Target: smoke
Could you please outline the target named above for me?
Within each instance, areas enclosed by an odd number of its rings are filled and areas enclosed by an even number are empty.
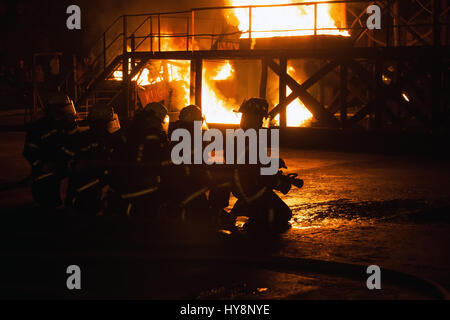
[[[108,26],[117,18],[125,14],[138,14],[188,10],[195,7],[220,6],[225,4],[225,0],[167,0],[163,1],[149,0],[44,0],[37,1],[32,0],[0,0],[0,54],[12,58],[19,56],[27,56],[31,59],[33,52],[63,52],[69,56],[74,53],[80,56],[86,56]],[[66,26],[67,15],[66,10],[69,5],[78,5],[81,9],[81,30],[68,30]],[[112,33],[120,34],[121,28]]]
[[[82,46],[87,50],[92,46],[96,39],[100,37],[105,29],[118,17],[125,14],[140,14],[188,10],[192,8],[212,6],[220,6],[225,4],[225,0],[168,0],[162,1],[150,0],[137,0],[133,1],[125,0],[81,0],[79,4],[83,13],[83,29]]]

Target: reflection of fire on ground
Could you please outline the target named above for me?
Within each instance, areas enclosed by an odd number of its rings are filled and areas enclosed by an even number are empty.
[[[247,88],[248,94],[244,97],[238,97],[235,82],[239,81],[237,73],[246,73],[259,83],[259,77],[253,74],[252,69],[229,61],[217,61],[211,62],[205,61],[203,68],[202,95],[202,109],[207,122],[236,124],[240,123],[240,114],[233,112],[244,99],[256,95]],[[163,101],[171,112],[178,111],[190,103],[190,61],[183,61],[168,60],[150,63],[137,75],[132,79],[142,88],[138,93],[142,105],[155,101]],[[305,6],[258,8],[252,8],[252,38],[284,37],[289,36],[305,36],[314,34],[314,5]],[[325,28],[329,30],[319,30],[316,34],[323,35],[349,36],[348,31],[337,29],[345,26],[345,4],[317,4],[317,28]],[[312,118],[312,114],[298,98],[288,105],[286,110],[288,126],[303,126],[309,123]],[[240,8],[229,11],[226,17],[229,24],[238,28],[241,32],[240,38],[249,38],[249,10]],[[237,6],[248,5],[265,5],[291,3],[295,1],[281,0],[229,0],[229,5]],[[162,51],[185,51],[185,43],[175,38],[169,38],[164,41]],[[301,81],[306,76],[302,70],[298,70],[291,64],[288,68],[288,74]],[[270,104],[273,108],[278,103],[278,97],[269,94],[268,99]],[[122,71],[116,71],[113,76],[117,80],[122,80]],[[279,125],[279,114],[270,122],[275,125]],[[292,92],[287,86],[287,95]],[[246,86],[249,84],[241,83],[239,85]]]

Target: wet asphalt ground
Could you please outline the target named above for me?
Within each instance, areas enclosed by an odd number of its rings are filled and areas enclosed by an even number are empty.
[[[84,219],[61,212],[52,213],[42,212],[33,204],[28,184],[0,193],[0,206],[4,219],[0,229],[0,248],[2,257],[0,286],[2,298],[95,298],[187,299],[426,299],[435,297],[430,292],[408,280],[398,283],[385,270],[391,269],[429,279],[450,290],[449,262],[450,224],[450,167],[448,161],[422,157],[394,156],[288,149],[281,152],[290,172],[297,172],[306,183],[302,189],[293,189],[283,198],[293,211],[292,228],[278,238],[265,235],[250,236],[242,232],[232,234],[220,233],[200,224],[162,226],[143,221],[116,220],[104,218]],[[0,184],[18,181],[29,174],[28,165],[21,156],[24,134],[19,132],[1,132],[0,137]],[[66,267],[72,264],[79,265],[83,273],[83,289],[77,293],[66,289]],[[367,290],[365,268],[373,263],[382,269],[382,290]],[[361,265],[353,270],[330,262]],[[279,257],[299,258],[299,261],[280,261]]]

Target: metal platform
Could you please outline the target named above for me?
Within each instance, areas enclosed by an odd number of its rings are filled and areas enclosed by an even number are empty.
[[[382,7],[383,29],[370,31],[363,23],[365,10],[372,2],[355,0],[299,3],[282,5],[197,8],[185,11],[120,16],[104,33],[92,50],[98,54],[95,59],[96,73],[90,80],[74,78],[75,88],[71,90],[76,98],[78,109],[91,107],[101,83],[110,78],[114,71],[120,70],[124,76],[122,86],[110,98],[109,103],[119,105],[121,118],[132,117],[136,108],[135,86],[132,80],[150,60],[191,60],[191,102],[201,106],[203,61],[246,59],[260,61],[260,73],[254,81],[259,81],[259,96],[266,97],[268,69],[278,76],[279,102],[270,112],[272,117],[280,113],[280,126],[286,126],[286,106],[298,98],[314,116],[317,126],[333,128],[352,128],[410,130],[439,130],[448,126],[449,101],[448,86],[450,82],[448,73],[450,53],[448,27],[449,7],[445,1],[421,1],[407,7],[399,1],[380,1],[376,3]],[[281,6],[294,8],[309,6],[314,7],[315,19],[311,35],[298,37],[254,38],[260,31],[252,30],[252,13],[261,8]],[[325,4],[342,5],[347,16],[347,27],[340,29],[349,31],[351,36],[346,38],[321,35],[320,20],[317,15],[318,7]],[[217,33],[216,25],[226,22],[224,12],[238,9],[248,13],[249,29],[245,32],[231,26],[222,27]],[[288,63],[294,60],[304,60],[313,65],[314,71],[301,83],[287,73]],[[328,96],[323,93],[325,87],[331,88],[333,94]],[[319,87],[319,93],[308,91],[313,86]],[[293,92],[287,95],[287,87]]]

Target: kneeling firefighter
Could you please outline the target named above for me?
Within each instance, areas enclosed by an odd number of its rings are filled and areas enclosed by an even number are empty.
[[[120,149],[123,143],[122,134],[118,117],[112,108],[102,103],[98,103],[90,111],[88,117],[89,129],[79,133],[75,136],[77,157],[70,176],[67,201],[67,206],[74,208],[77,211],[84,214],[99,214],[104,208],[104,190],[107,185],[108,169],[112,153],[116,149]]]
[[[113,164],[109,181],[112,189],[116,195],[117,204],[113,205],[121,212],[129,216],[149,216],[153,217],[159,213],[160,207],[163,201],[163,195],[160,188],[162,177],[166,175],[163,166],[170,158],[167,135],[163,128],[163,124],[168,114],[166,107],[160,103],[150,103],[140,112],[136,114],[134,119],[127,130],[125,147],[114,152],[112,159]]]
[[[32,185],[32,194],[35,201],[42,207],[55,209],[62,205],[61,194],[61,182],[68,174],[75,155],[71,137],[79,131],[75,120],[76,112],[73,102],[65,94],[56,94],[49,101],[44,111],[45,115],[33,123],[27,131],[24,148],[23,155],[31,165],[32,175],[33,180]]]
[[[207,166],[203,164],[194,164],[194,157],[195,149],[194,138],[195,134],[201,135],[204,119],[200,108],[195,105],[188,105],[180,111],[179,120],[174,123],[173,129],[183,129],[189,131],[190,141],[190,147],[189,154],[182,156],[190,158],[190,163],[183,163],[185,164],[171,166],[170,174],[171,178],[167,187],[174,196],[174,200],[172,204],[169,208],[169,212],[176,217],[181,217],[182,220],[203,219],[209,219],[209,204],[206,195],[210,182],[211,174]],[[202,149],[197,151],[202,153]]]
[[[250,218],[245,227],[249,230],[262,230],[277,233],[286,231],[290,226],[289,221],[292,217],[292,213],[290,209],[286,204],[273,190],[279,190],[286,194],[289,190],[291,185],[295,183],[299,186],[302,184],[300,179],[295,180],[295,176],[283,176],[281,171],[274,175],[261,175],[260,169],[263,166],[259,164],[247,164],[243,165],[236,165],[233,171],[233,193],[238,199],[232,210],[232,216],[246,216]],[[268,115],[268,104],[266,100],[261,98],[251,98],[243,103],[238,110],[242,115],[240,126],[243,130],[253,129],[257,130],[261,130],[263,125],[263,121]],[[249,148],[247,140],[246,142],[246,159],[249,159],[248,154]],[[285,167],[283,160],[279,159],[279,168]]]

